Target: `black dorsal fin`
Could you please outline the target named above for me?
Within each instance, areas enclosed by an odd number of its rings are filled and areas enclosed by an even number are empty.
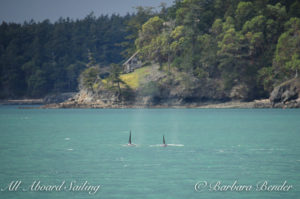
[[[163,144],[165,145],[166,144],[165,141],[165,137],[163,135]]]
[[[130,129],[129,142],[127,143],[131,144],[131,131]]]

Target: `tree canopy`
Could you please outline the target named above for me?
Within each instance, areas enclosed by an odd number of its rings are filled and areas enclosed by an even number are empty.
[[[299,43],[300,39],[299,28],[299,12],[296,12],[300,5],[298,0],[292,1],[280,1],[264,0],[250,1],[228,0],[221,1],[217,0],[185,0],[176,2],[169,10],[169,18],[165,19],[160,19],[156,16],[148,20],[143,26],[147,26],[158,20],[160,25],[155,28],[161,33],[148,31],[145,38],[144,27],[141,31],[139,36],[136,41],[136,45],[137,49],[141,50],[144,59],[152,60],[156,58],[162,66],[171,61],[171,65],[196,77],[204,80],[208,78],[221,79],[224,83],[226,89],[230,90],[236,85],[240,84],[247,85],[248,99],[260,98],[266,96],[273,86],[281,82],[291,78],[298,74],[299,67],[300,47]],[[173,22],[175,26],[163,26],[160,24],[167,24]],[[168,32],[170,36],[166,36],[166,32]]]
[[[97,65],[101,68],[108,67],[112,63],[120,63],[129,55],[123,52],[133,45],[135,37],[129,37],[137,33],[137,29],[128,28],[144,23],[147,19],[149,11],[141,10],[136,14],[122,16],[116,15],[95,17],[93,13],[89,14],[82,20],[73,20],[61,18],[53,24],[48,20],[41,22],[30,21],[23,24],[8,23],[4,22],[0,25],[0,98],[38,97],[42,97],[47,94],[57,92],[76,91],[78,88],[78,79],[81,72],[87,68]]]
[[[152,8],[137,7],[137,13],[124,16],[115,15],[95,17],[92,13],[81,20],[59,19],[56,23],[51,23],[47,20],[38,23],[31,21],[23,24],[7,23],[3,22],[0,26],[0,98],[25,97],[40,97],[52,92],[75,91],[78,87],[78,77],[82,74],[87,79],[86,86],[91,85],[91,81],[96,81],[102,68],[110,67],[110,78],[119,84],[118,78],[112,76],[117,66],[112,63],[119,64],[138,50],[140,58],[145,61],[156,62],[168,69],[172,68],[185,73],[204,82],[209,79],[217,79],[223,82],[225,90],[229,91],[240,83],[247,87],[247,99],[266,97],[274,86],[286,80],[297,76],[300,68],[300,25],[299,12],[300,4],[299,0],[256,0],[252,1],[242,0],[175,0],[174,5],[168,8],[163,5],[161,11],[155,13]]]

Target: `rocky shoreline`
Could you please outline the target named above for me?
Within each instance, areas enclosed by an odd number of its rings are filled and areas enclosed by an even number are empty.
[[[121,101],[123,100],[118,100],[117,96],[112,92],[104,91],[96,94],[88,90],[82,89],[77,94],[73,93],[70,93],[55,95],[42,99],[32,99],[10,100],[0,101],[0,104],[13,105],[43,105],[38,107],[22,107],[25,108],[55,109],[64,108],[97,108],[101,109],[110,108],[114,109],[133,108],[250,108],[300,108],[300,78],[295,78],[281,84],[273,89],[269,99],[261,99],[248,102],[236,100],[222,101],[214,100],[210,100],[194,102],[186,102],[178,98],[170,98],[156,103],[150,96],[138,96],[133,100]]]
[[[106,91],[102,91],[97,94],[88,90],[82,89],[73,97],[63,102],[59,103],[54,103],[45,105],[40,108],[300,108],[300,78],[295,78],[281,84],[274,88],[270,95],[270,98],[266,99],[261,99],[248,102],[236,100],[231,100],[224,102],[216,100],[212,100],[193,102],[187,102],[177,97],[170,98],[159,102],[155,102],[150,96],[137,96],[135,100],[127,101],[122,101],[118,99],[114,93]]]
[[[81,103],[83,104],[68,101],[60,103],[43,104],[43,99],[25,99],[27,100],[21,99],[23,100],[6,100],[0,102],[1,105],[39,105],[41,106],[29,107],[21,107],[19,108],[26,109],[77,109],[75,108],[82,109],[122,109],[131,108],[135,109],[144,108],[179,108],[177,109],[186,108],[190,108],[213,109],[231,109],[240,108],[245,109],[268,108],[300,108],[300,99],[294,100],[284,103],[277,103],[272,105],[271,101],[268,99],[256,100],[249,102],[236,101],[220,102],[205,102],[199,103],[181,104],[159,104],[155,105],[129,104],[110,104],[88,103]]]
[[[257,100],[249,102],[234,101],[224,102],[207,102],[199,103],[181,104],[183,105],[175,104],[169,104],[147,105],[140,105],[134,104],[130,105],[122,104],[112,104],[108,105],[93,103],[88,103],[82,104],[71,102],[65,102],[57,104],[48,104],[39,108],[47,109],[68,108],[79,108],[86,109],[84,108],[109,109],[113,109],[136,108],[197,108],[208,109],[213,108],[218,109],[241,108],[251,109],[254,108],[300,108],[300,99],[299,99],[285,103],[277,103],[273,105],[269,99],[264,99],[262,100]]]

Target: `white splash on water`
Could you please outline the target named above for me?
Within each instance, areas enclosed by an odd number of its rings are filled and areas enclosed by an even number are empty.
[[[155,145],[148,145],[151,147],[166,147],[170,146],[175,147],[182,147],[185,145],[181,144],[167,144],[167,146],[165,146],[161,144],[157,144]]]
[[[181,144],[167,144],[167,146],[172,146],[179,147],[183,147],[185,145]]]

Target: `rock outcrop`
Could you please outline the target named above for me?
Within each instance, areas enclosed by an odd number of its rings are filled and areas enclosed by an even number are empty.
[[[270,101],[273,107],[278,108],[300,108],[300,78],[295,78],[285,82],[274,88],[270,95]]]
[[[104,85],[99,80],[97,89],[80,87],[80,92],[65,101],[47,105],[43,108],[120,108],[167,107],[198,107],[203,108],[207,107],[224,108],[300,108],[300,79],[293,79],[283,83],[275,88],[271,94],[269,99],[256,100],[246,102],[249,98],[250,89],[245,84],[236,84],[232,89],[228,90],[224,89],[224,82],[220,79],[212,79],[208,78],[200,80],[186,73],[178,71],[167,72],[160,70],[158,65],[153,65],[148,68],[148,73],[138,80],[139,84],[137,88],[122,87],[122,91],[110,88]]]
[[[214,79],[209,79],[201,80],[189,76],[180,72],[174,72],[171,74],[167,74],[166,72],[160,71],[158,66],[153,66],[150,73],[141,80],[137,89],[127,89],[123,88],[122,95],[121,97],[115,90],[111,90],[100,85],[98,90],[89,89],[81,87],[80,91],[73,97],[61,103],[46,105],[45,108],[112,108],[135,107],[196,107],[205,104],[210,101],[215,102],[223,102],[229,100],[229,94],[222,89],[222,81]],[[124,97],[125,94],[128,97]]]
[[[43,102],[44,104],[59,103],[66,101],[69,99],[74,97],[77,93],[75,92],[66,92],[68,93],[63,93],[51,94],[44,97]]]
[[[237,100],[245,100],[249,98],[248,96],[249,94],[249,89],[246,84],[238,84],[234,86],[233,86],[230,92],[230,96],[229,94],[230,99]]]

